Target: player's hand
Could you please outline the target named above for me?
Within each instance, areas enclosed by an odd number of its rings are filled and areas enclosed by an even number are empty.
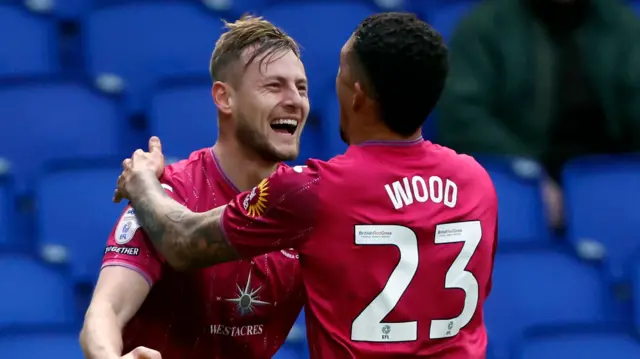
[[[140,149],[136,150],[131,157],[124,160],[122,164],[123,170],[117,181],[117,188],[114,193],[113,202],[118,203],[124,198],[130,199],[128,188],[136,177],[142,173],[152,172],[158,179],[164,171],[165,161],[162,151],[162,144],[158,137],[154,136],[149,139],[149,151],[147,152]]]
[[[129,353],[121,357],[121,359],[162,359],[161,355],[158,351],[141,346],[136,348]]]

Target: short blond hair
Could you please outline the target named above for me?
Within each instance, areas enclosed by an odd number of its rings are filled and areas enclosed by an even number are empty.
[[[300,58],[300,48],[296,41],[281,29],[263,18],[244,14],[239,20],[230,23],[223,20],[226,32],[221,35],[217,42],[210,61],[210,75],[213,80],[224,81],[232,80],[229,69],[234,64],[240,59],[247,48],[256,47],[243,67],[245,68],[255,61],[257,57],[263,55],[259,62],[269,61],[275,54],[292,50],[296,56]]]

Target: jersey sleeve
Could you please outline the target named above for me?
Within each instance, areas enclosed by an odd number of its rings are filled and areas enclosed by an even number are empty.
[[[156,251],[148,237],[140,225],[135,215],[135,211],[131,206],[127,206],[112,231],[108,239],[103,258],[102,264],[102,268],[110,266],[120,266],[128,268],[137,272],[152,286],[155,282],[161,278],[162,270],[165,259]],[[167,194],[177,201],[181,201],[173,191],[173,188],[163,184]]]
[[[298,248],[309,236],[313,230],[319,199],[318,194],[319,190],[320,178],[317,171],[305,166],[297,166],[292,168],[286,167],[281,168],[275,173],[250,191],[242,193],[229,203],[221,217],[222,229],[231,244],[242,257],[251,257],[281,249]]]

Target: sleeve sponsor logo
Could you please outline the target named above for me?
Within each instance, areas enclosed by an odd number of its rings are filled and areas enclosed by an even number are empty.
[[[138,256],[139,254],[139,248],[135,247],[127,247],[111,246],[107,246],[105,249],[105,254],[112,253],[123,255],[134,256]]]
[[[267,206],[267,198],[269,187],[269,183],[267,179],[263,179],[258,186],[254,187],[250,193],[244,198],[243,205],[244,209],[250,217],[259,217],[264,214]]]
[[[122,245],[126,244],[132,240],[136,232],[140,226],[135,214],[134,208],[129,208],[122,217],[117,225],[114,237],[116,243]]]

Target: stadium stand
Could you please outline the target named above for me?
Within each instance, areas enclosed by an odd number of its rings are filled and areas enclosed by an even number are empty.
[[[313,113],[304,132],[299,164],[309,157],[325,159],[346,150],[338,136],[339,108],[334,89],[339,49],[360,20],[383,6],[398,6],[403,1],[259,0],[115,0],[9,1],[0,3],[0,46],[5,50],[0,58],[0,286],[6,290],[0,298],[0,359],[47,357],[51,359],[82,358],[76,337],[85,303],[77,304],[78,285],[95,282],[106,239],[122,207],[110,202],[122,155],[144,145],[148,134],[160,135],[169,157],[186,157],[190,151],[212,144],[217,135],[216,114],[209,93],[208,58],[222,27],[219,17],[234,19],[249,9],[279,24],[301,43],[310,83]],[[557,239],[548,232],[540,194],[541,167],[531,161],[509,158],[479,157],[496,184],[500,208],[500,248],[496,260],[493,290],[485,309],[490,342],[490,359],[640,358],[640,343],[632,333],[640,330],[640,254],[638,250],[638,212],[634,207],[640,200],[640,165],[637,157],[613,156],[575,160],[565,168],[567,235]],[[458,21],[478,1],[468,0],[405,1],[403,6],[431,22],[449,40]],[[303,315],[276,359],[308,359]],[[622,317],[614,315],[609,282],[629,284],[632,309],[627,309]],[[71,50],[61,44],[60,29],[72,23],[80,34],[69,33]],[[16,198],[27,196],[37,205],[31,210],[16,206]],[[65,56],[76,56],[84,67],[66,68]],[[632,4],[640,13],[640,1],[634,0]],[[29,224],[28,228],[17,227],[16,222]]]
[[[57,32],[56,23],[45,17],[30,12],[26,9],[6,4],[0,4],[0,48],[12,51],[3,51],[0,61],[0,76],[13,76],[50,74],[59,70],[58,59],[59,47],[57,41]],[[12,31],[19,28],[21,31]]]
[[[111,231],[113,225],[124,208],[124,205],[118,206],[111,203],[115,181],[121,170],[117,162],[110,165],[90,164],[70,165],[48,171],[42,175],[37,191],[36,202],[39,209],[37,218],[38,230],[38,247],[43,258],[50,262],[68,265],[70,274],[75,281],[94,282],[97,276],[104,248],[105,238]],[[73,188],[73,199],[69,198],[69,188]]]
[[[564,177],[567,212],[567,236],[570,241],[579,246],[594,242],[604,246],[604,257],[613,281],[625,280],[628,276],[631,257],[640,249],[640,243],[635,235],[640,229],[638,218],[637,204],[640,203],[640,156],[603,156],[573,160],[564,169]]]
[[[211,79],[207,76],[203,78],[187,78],[168,81],[152,95],[150,107],[148,111],[150,132],[160,137],[163,141],[163,147],[168,157],[186,158],[193,150],[210,146],[217,137],[218,130],[217,125],[217,114],[210,94],[211,90]]]

